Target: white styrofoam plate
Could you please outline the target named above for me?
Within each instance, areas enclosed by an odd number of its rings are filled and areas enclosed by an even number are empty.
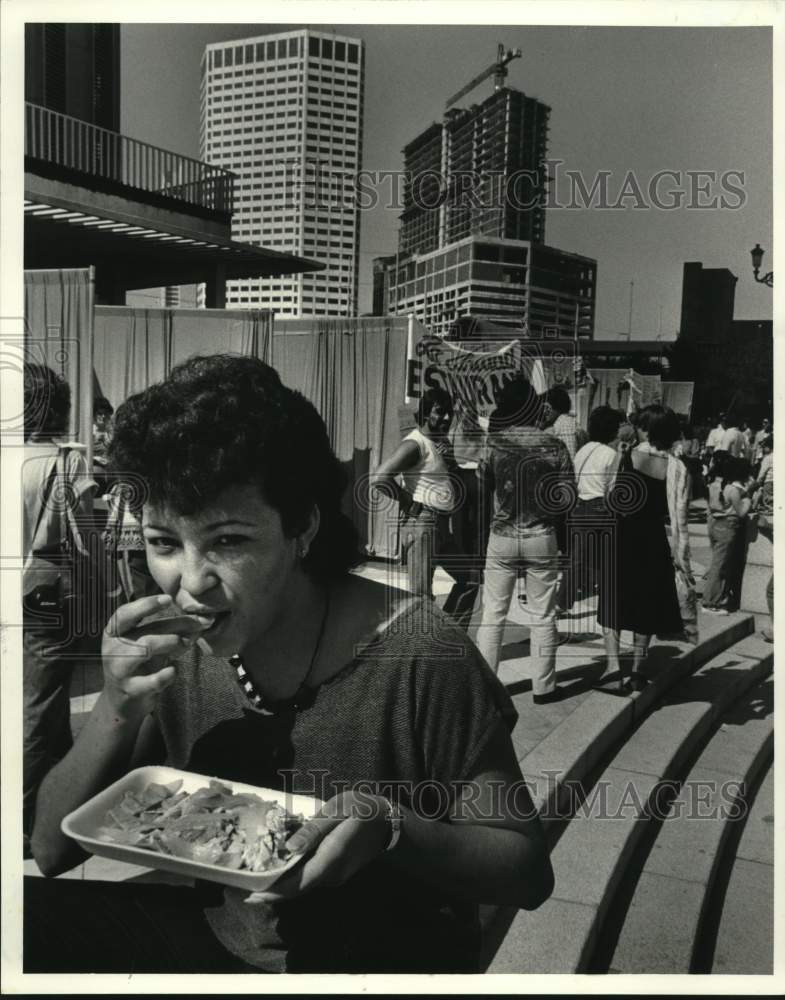
[[[209,785],[210,777],[163,766],[148,766],[134,769],[63,818],[61,825],[62,832],[77,841],[84,850],[93,854],[128,863],[185,875],[194,878],[212,881],[250,891],[263,891],[302,859],[299,855],[270,870],[262,872],[238,871],[222,866],[166,855],[153,850],[116,843],[101,837],[99,831],[107,825],[107,812],[121,801],[127,791],[141,793],[150,783],[169,784],[179,779],[183,780],[180,790],[190,793]],[[278,803],[291,813],[303,815],[306,820],[314,815],[323,804],[320,800],[309,796],[253,786],[220,778],[221,783],[231,788],[236,793],[250,793]]]

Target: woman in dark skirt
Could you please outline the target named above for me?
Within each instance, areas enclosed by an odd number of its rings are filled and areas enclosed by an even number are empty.
[[[679,633],[683,627],[675,584],[674,561],[687,575],[691,575],[686,530],[686,509],[689,495],[684,466],[669,451],[681,434],[678,420],[672,410],[659,406],[646,408],[648,440],[624,455],[609,503],[618,515],[611,565],[613,569],[600,580],[598,622],[603,627],[609,669],[619,672],[621,691],[640,689],[644,682],[639,669],[647,654],[652,634]],[[621,665],[619,653],[619,634],[622,629],[635,633],[631,674]],[[673,557],[665,527],[665,519],[670,514],[674,546]]]

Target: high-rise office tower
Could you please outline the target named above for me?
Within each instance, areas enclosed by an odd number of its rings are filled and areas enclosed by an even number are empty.
[[[359,247],[359,220],[354,177],[361,167],[364,78],[364,46],[361,40],[307,29],[207,45],[202,62],[201,117],[201,155],[204,160],[233,171],[237,176],[232,238],[324,261],[324,271],[287,277],[227,281],[226,307],[267,307],[284,316],[344,316],[357,314]]]

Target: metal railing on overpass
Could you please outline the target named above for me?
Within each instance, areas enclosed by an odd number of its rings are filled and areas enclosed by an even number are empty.
[[[132,138],[38,105],[25,103],[25,157],[128,187],[226,215],[233,212],[235,175],[227,170]]]

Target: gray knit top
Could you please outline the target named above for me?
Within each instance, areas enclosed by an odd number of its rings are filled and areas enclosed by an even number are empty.
[[[183,661],[175,682],[162,694],[156,711],[169,765],[211,776],[326,798],[359,784],[395,797],[433,819],[445,816],[461,782],[495,765],[483,752],[501,736],[506,742],[517,717],[510,698],[465,633],[429,601],[420,599],[411,604],[336,674],[318,687],[300,708],[272,716],[252,706],[228,660],[214,658],[195,647]],[[410,878],[382,861],[376,861],[339,888],[315,891],[285,904],[249,906],[243,902],[244,893],[230,888],[206,891],[206,916],[216,936],[230,951],[252,966],[269,971],[355,972],[430,972],[475,971],[478,941],[477,908]],[[511,747],[503,766],[515,758]]]

